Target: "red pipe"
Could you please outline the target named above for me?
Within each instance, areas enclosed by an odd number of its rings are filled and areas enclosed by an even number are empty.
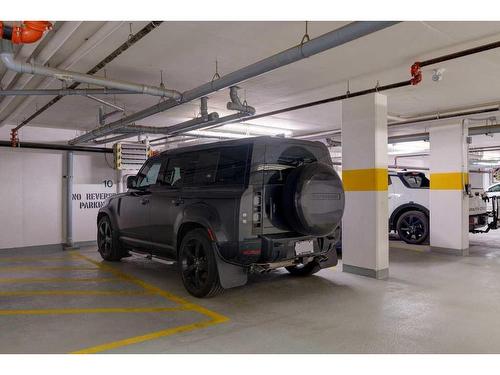
[[[39,40],[43,35],[45,31],[52,29],[52,24],[47,21],[23,21],[20,26],[9,26],[0,21],[0,38],[11,40],[13,44],[18,44],[33,43]]]

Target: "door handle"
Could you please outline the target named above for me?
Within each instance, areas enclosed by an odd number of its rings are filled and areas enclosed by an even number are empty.
[[[143,198],[140,200],[141,204],[145,205],[149,203],[150,202],[148,198]]]

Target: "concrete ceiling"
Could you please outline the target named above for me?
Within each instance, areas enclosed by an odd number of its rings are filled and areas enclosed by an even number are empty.
[[[405,22],[340,47],[241,83],[241,94],[260,113],[292,105],[345,93],[348,80],[351,92],[371,87],[408,79],[410,66],[413,62],[500,39],[500,22]],[[161,69],[167,87],[182,91],[195,87],[210,80],[214,73],[216,58],[219,63],[219,73],[223,75],[299,43],[304,31],[304,22],[165,22],[105,68],[108,77],[155,85],[159,84]],[[418,86],[398,89],[387,92],[390,113],[403,117],[484,103],[500,101],[500,49],[425,68],[423,82]],[[325,105],[256,120],[253,124],[290,129],[297,135],[340,128],[340,103]],[[82,131],[94,128],[99,104],[83,97],[66,97],[32,122],[32,126],[68,129]],[[71,68],[77,71],[87,71],[127,39],[130,30],[127,22]],[[74,51],[102,26],[104,22],[84,22],[49,62],[51,66],[56,66]],[[17,98],[0,115],[6,125],[17,124],[51,99],[50,97],[31,98],[23,110],[15,111],[24,98]],[[198,110],[198,103],[184,105],[141,121],[145,125],[171,125],[195,116]],[[108,99],[124,106],[128,114],[158,102],[159,98],[139,95],[123,95]],[[345,22],[309,22],[309,34],[314,37],[342,26]],[[227,89],[210,96],[209,109],[226,115]],[[445,68],[443,80],[435,83],[431,79],[431,71],[437,68]],[[137,32],[147,22],[132,22],[132,31]],[[416,125],[415,129],[424,130],[428,125]],[[56,82],[50,87],[58,89],[62,85]],[[35,86],[41,81],[32,79],[31,85]]]

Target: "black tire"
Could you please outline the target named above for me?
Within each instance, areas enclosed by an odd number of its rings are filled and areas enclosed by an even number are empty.
[[[123,255],[123,251],[120,245],[117,233],[114,229],[108,216],[103,216],[98,223],[98,229],[97,236],[98,250],[104,260],[109,261],[119,261]]]
[[[199,298],[208,297],[212,297],[220,293],[224,290],[220,283],[213,244],[209,238],[206,230],[199,228],[188,232],[181,242],[179,253],[179,267],[183,283],[187,291],[192,295]]]
[[[313,261],[304,265],[300,264],[300,265],[285,267],[285,268],[291,275],[296,276],[304,277],[305,276],[309,276],[316,273],[321,269],[318,263],[314,261]]]
[[[341,220],[344,208],[344,193],[341,180],[338,175],[332,167],[323,163],[317,162],[305,164],[294,169],[286,179],[282,196],[283,218],[293,230],[304,235],[321,236],[325,236],[329,234],[334,230]]]
[[[429,219],[423,212],[419,211],[406,211],[398,218],[396,226],[396,230],[401,240],[409,244],[421,244],[426,241],[429,235]]]

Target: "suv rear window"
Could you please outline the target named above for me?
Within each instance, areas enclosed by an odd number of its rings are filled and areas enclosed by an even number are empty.
[[[182,154],[170,156],[165,173],[165,180],[168,185],[190,187],[232,185],[243,185],[245,182],[249,145],[240,145],[234,146],[222,147],[218,149],[187,152]]]

